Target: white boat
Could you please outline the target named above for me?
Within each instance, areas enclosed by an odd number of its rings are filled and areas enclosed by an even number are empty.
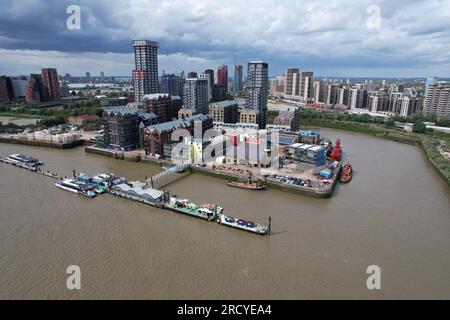
[[[238,229],[262,235],[266,235],[269,231],[269,230],[266,226],[256,223],[228,216],[221,214],[220,214],[218,219],[217,222],[224,225]]]
[[[14,164],[20,165],[24,165],[30,167],[36,167],[43,164],[40,160],[37,159],[27,155],[19,154],[11,154],[13,155],[9,155],[6,159]]]
[[[84,195],[92,198],[96,196],[95,192],[91,191],[91,187],[92,186],[81,183],[81,182],[71,178],[58,181],[55,184],[58,188],[71,192],[78,194]]]

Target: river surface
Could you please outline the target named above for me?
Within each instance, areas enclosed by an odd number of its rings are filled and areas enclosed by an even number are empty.
[[[339,299],[377,299],[450,298],[450,238],[449,187],[428,161],[420,148],[363,135],[323,129],[321,133],[332,139],[341,138],[345,157],[350,160],[356,173],[350,184],[338,186],[332,199],[317,199],[276,190],[260,192],[246,191],[227,187],[224,180],[197,174],[191,175],[168,186],[171,192],[197,203],[218,203],[230,213],[264,223],[272,216],[274,234],[270,237],[263,237],[150,207],[105,194],[92,200],[55,188],[52,179],[0,163],[0,298],[55,299],[134,299]],[[158,166],[120,161],[96,155],[85,154],[84,149],[62,150],[4,144],[0,144],[0,156],[19,152],[33,155],[44,161],[46,169],[69,176],[74,168],[92,174],[99,172],[114,172],[131,179],[143,179],[160,171]],[[81,291],[69,291],[66,286],[66,267],[77,264],[81,269]],[[368,290],[366,268],[377,264],[381,269],[381,290]]]

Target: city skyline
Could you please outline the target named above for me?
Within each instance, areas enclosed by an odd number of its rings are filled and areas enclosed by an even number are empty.
[[[133,54],[129,43],[134,39],[151,39],[160,43],[160,68],[170,72],[212,69],[221,64],[233,66],[235,58],[239,64],[246,65],[248,61],[260,59],[270,64],[270,76],[281,74],[286,68],[299,66],[301,70],[313,70],[318,76],[347,77],[447,77],[450,73],[450,61],[448,54],[450,47],[450,37],[446,31],[450,24],[450,8],[447,1],[416,1],[413,7],[410,2],[365,1],[347,6],[346,1],[284,2],[275,5],[267,0],[263,5],[250,1],[228,5],[198,1],[189,4],[190,10],[185,10],[185,5],[176,1],[154,2],[133,1],[128,3],[97,1],[93,3],[86,1],[59,1],[50,5],[42,1],[20,3],[7,0],[0,0],[0,4],[4,9],[0,14],[0,73],[10,75],[27,74],[46,66],[51,66],[66,74],[81,75],[86,71],[124,76],[130,75],[133,68]],[[67,30],[66,25],[68,5],[79,5],[81,12],[81,30]],[[372,20],[377,11],[372,7],[379,8],[380,25]],[[155,11],[159,13],[152,19],[148,19],[148,13]],[[265,14],[260,14],[263,7]]]

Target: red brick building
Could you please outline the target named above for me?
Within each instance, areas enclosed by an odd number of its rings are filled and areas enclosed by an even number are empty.
[[[68,117],[68,123],[74,125],[81,125],[86,122],[89,121],[94,121],[99,119],[100,118],[96,115],[81,115],[77,116],[72,116]]]
[[[38,74],[31,74],[27,84],[25,87],[25,97],[27,102],[44,102],[51,101],[60,100],[59,85],[59,81],[56,69],[50,68],[43,68],[40,75]]]
[[[154,94],[144,95],[144,99],[146,106],[146,112],[155,114],[158,118],[158,122],[161,123],[168,122],[178,118],[178,113],[182,105],[182,101],[180,97],[176,96],[172,96],[169,94],[159,93]]]
[[[51,101],[60,100],[59,85],[59,81],[58,77],[57,70],[53,68],[43,68],[42,70],[41,68],[41,73],[42,81],[46,95],[47,100]]]
[[[173,145],[179,142],[171,140],[171,136],[174,131],[178,129],[185,129],[189,131],[192,136],[194,129],[194,124],[201,122],[202,126],[202,134],[207,130],[213,128],[213,120],[211,116],[207,115],[196,115],[185,119],[172,121],[151,126],[144,129],[144,141],[145,147],[144,147],[146,154],[154,157],[158,156],[161,158],[170,157],[170,151]]]
[[[14,93],[11,78],[3,76],[1,77],[0,78],[0,100],[3,99],[9,100],[10,101],[14,99]]]
[[[31,74],[27,84],[25,87],[25,94],[26,102],[41,102],[46,101],[46,98],[44,94],[43,86],[41,76],[38,74]]]

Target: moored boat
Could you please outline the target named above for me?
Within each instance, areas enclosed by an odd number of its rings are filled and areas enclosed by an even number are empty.
[[[342,167],[341,172],[338,178],[340,183],[347,183],[351,181],[353,177],[353,170],[351,165],[348,162]]]
[[[265,235],[269,233],[269,228],[263,225],[254,222],[225,215],[221,214],[220,214],[217,220],[218,223],[221,224],[234,228],[239,229],[253,233],[263,235]]]
[[[227,182],[227,185],[230,186],[239,188],[243,189],[254,190],[262,190],[266,188],[266,185],[265,185],[258,181],[254,182],[253,182],[251,177],[250,176],[248,182],[241,182],[233,181]]]
[[[78,194],[80,194],[88,197],[93,198],[97,195],[93,190],[94,189],[92,185],[88,184],[86,184],[76,179],[70,178],[68,179],[62,179],[56,182],[55,185],[56,186],[61,189]]]
[[[186,214],[195,217],[207,220],[214,220],[217,214],[215,211],[216,209],[219,210],[216,206],[212,207],[198,206],[195,204],[190,202],[186,199],[178,199],[172,197],[167,205],[167,207],[176,212]],[[219,209],[223,210],[222,208]]]
[[[13,164],[28,166],[28,167],[35,168],[41,165],[43,165],[43,162],[36,158],[31,157],[31,156],[20,154],[12,154],[5,159],[9,161]]]

